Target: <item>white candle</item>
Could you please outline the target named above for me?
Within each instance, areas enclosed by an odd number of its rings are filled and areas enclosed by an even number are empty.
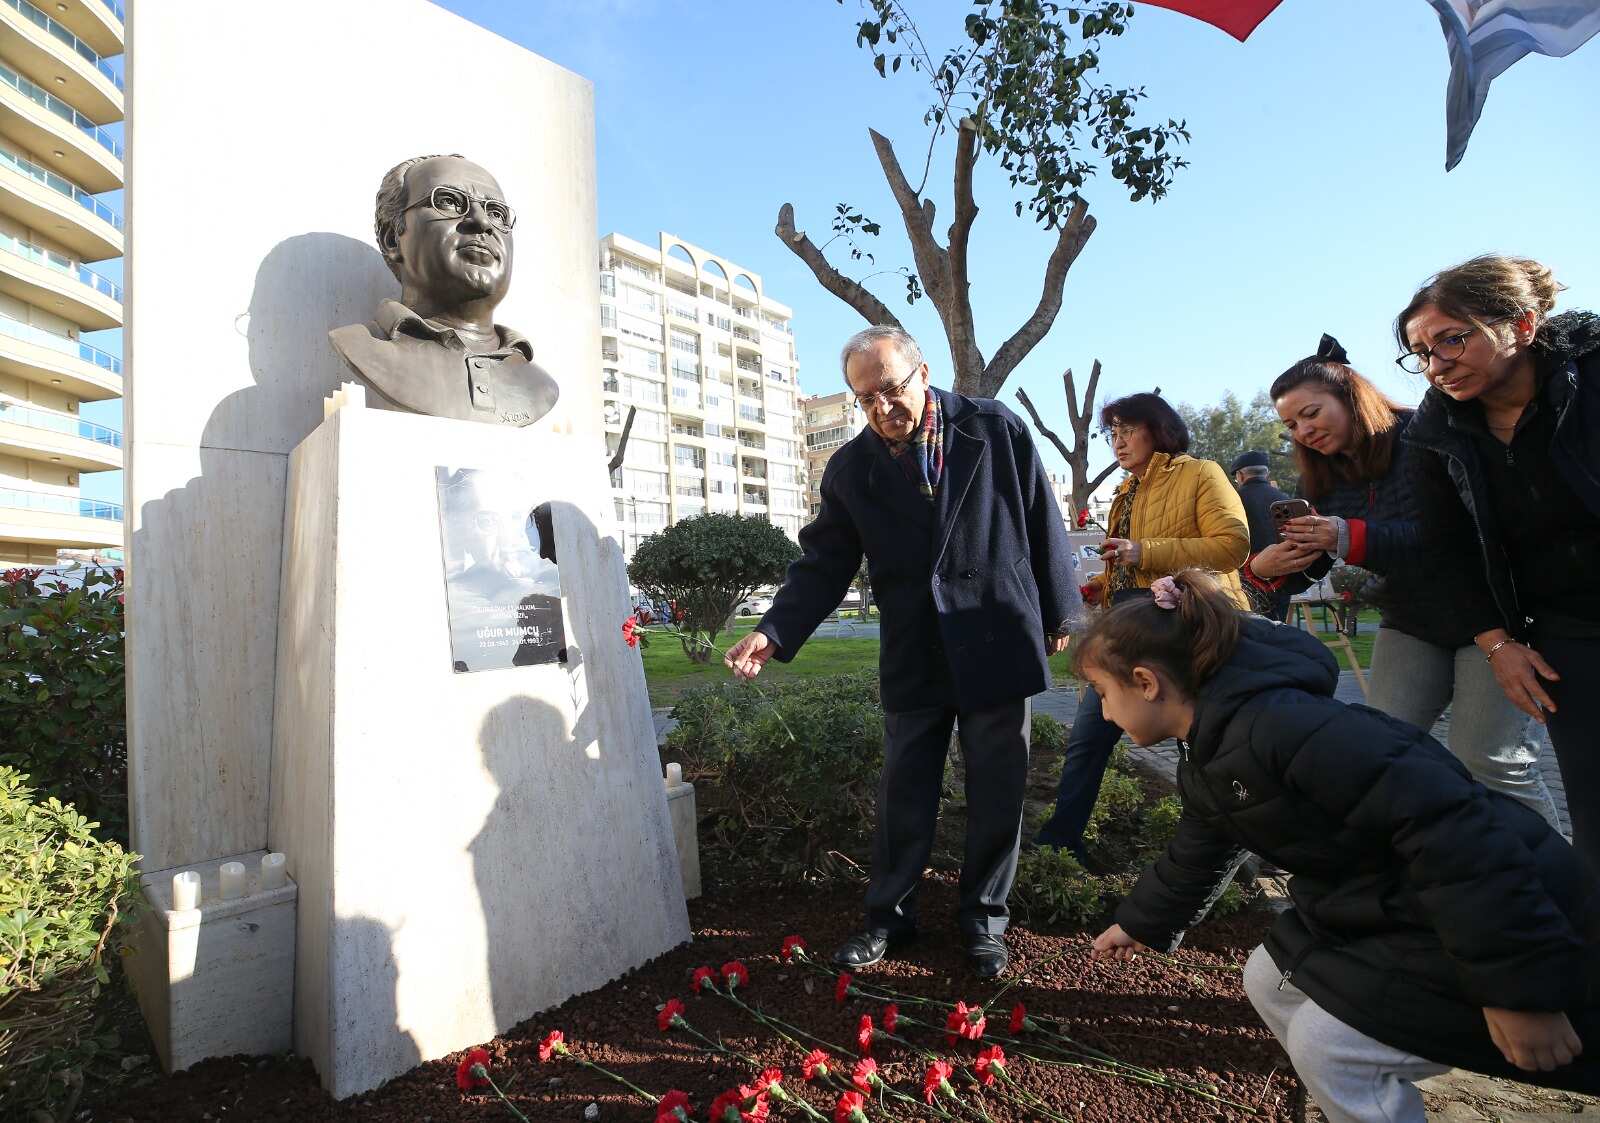
[[[286,883],[285,854],[278,852],[264,854],[260,861],[260,889],[264,891],[283,887]]]
[[[220,868],[221,896],[222,900],[230,900],[239,898],[245,895],[245,867],[243,863],[235,861],[223,863]]]
[[[666,768],[665,784],[668,789],[673,789],[682,785],[683,777],[681,763],[667,763]]]
[[[185,911],[199,908],[201,901],[201,877],[196,871],[184,871],[174,875],[172,882],[173,910],[178,911]]]

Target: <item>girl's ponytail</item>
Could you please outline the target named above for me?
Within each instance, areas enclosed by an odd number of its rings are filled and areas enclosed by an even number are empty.
[[[1140,665],[1156,667],[1190,697],[1231,658],[1239,638],[1239,611],[1212,575],[1198,569],[1189,569],[1157,580],[1151,587],[1152,598],[1123,604],[1104,614],[1076,647],[1075,666],[1081,678],[1086,667],[1097,667],[1121,680],[1131,681],[1133,667]]]

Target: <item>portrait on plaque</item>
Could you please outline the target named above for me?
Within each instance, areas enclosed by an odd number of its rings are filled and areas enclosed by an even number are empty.
[[[444,581],[449,620],[452,667],[461,673],[566,661],[561,595],[551,505],[538,499],[536,485],[516,472],[439,466],[436,471],[440,516]]]

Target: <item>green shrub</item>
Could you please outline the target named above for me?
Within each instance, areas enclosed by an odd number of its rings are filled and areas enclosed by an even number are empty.
[[[12,570],[0,575],[0,731],[0,764],[30,775],[33,785],[99,823],[105,836],[127,843],[126,752],[122,572],[90,571],[80,588],[70,590],[38,570]]]
[[[707,844],[783,873],[825,873],[837,868],[830,851],[864,853],[872,829],[876,788],[881,765],[883,727],[876,675],[860,674],[781,682],[759,688],[730,683],[688,691],[672,710],[680,724],[668,736],[667,747],[690,775],[711,781],[702,790],[702,810],[712,817],[712,829]]]
[[[1164,797],[1145,808],[1139,839],[1144,863],[1152,862],[1162,854],[1176,833],[1177,826],[1182,813],[1182,802],[1176,795]]]
[[[1064,752],[1067,738],[1066,728],[1056,719],[1047,714],[1034,713],[1031,718],[1031,747],[1033,752]]]
[[[25,775],[0,766],[0,1075],[0,1117],[11,1118],[37,1111],[52,1119],[69,1115],[87,1069],[116,1044],[116,1037],[98,1022],[96,1001],[109,979],[107,952],[118,924],[135,900],[134,858],[115,843],[96,839],[87,820],[54,798],[35,804]]]
[[[1144,790],[1140,779],[1129,771],[1115,768],[1107,768],[1096,802],[1084,830],[1083,837],[1086,846],[1097,845],[1105,835],[1132,835],[1137,829],[1144,800]]]
[[[1127,887],[1125,878],[1097,877],[1088,873],[1069,850],[1050,847],[1039,847],[1021,854],[1019,860],[1017,876],[1010,900],[1012,906],[1032,925],[1085,927],[1097,922],[1107,910],[1107,893],[1124,893]]]

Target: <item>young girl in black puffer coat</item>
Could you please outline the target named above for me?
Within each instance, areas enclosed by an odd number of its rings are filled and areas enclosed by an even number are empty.
[[[1531,809],[1476,783],[1456,758],[1422,731],[1377,711],[1333,700],[1338,665],[1320,642],[1303,632],[1239,613],[1208,576],[1192,569],[1152,586],[1154,597],[1107,612],[1077,647],[1078,673],[1100,694],[1106,715],[1142,746],[1176,737],[1182,750],[1177,779],[1184,810],[1175,837],[1094,943],[1096,957],[1127,958],[1142,949],[1172,950],[1215,900],[1248,850],[1289,871],[1292,903],[1247,962],[1244,985],[1253,1004],[1288,1052],[1307,1088],[1331,1121],[1424,1122],[1422,1100],[1412,1081],[1456,1067],[1582,1092],[1600,1092],[1600,887],[1569,845]]]

